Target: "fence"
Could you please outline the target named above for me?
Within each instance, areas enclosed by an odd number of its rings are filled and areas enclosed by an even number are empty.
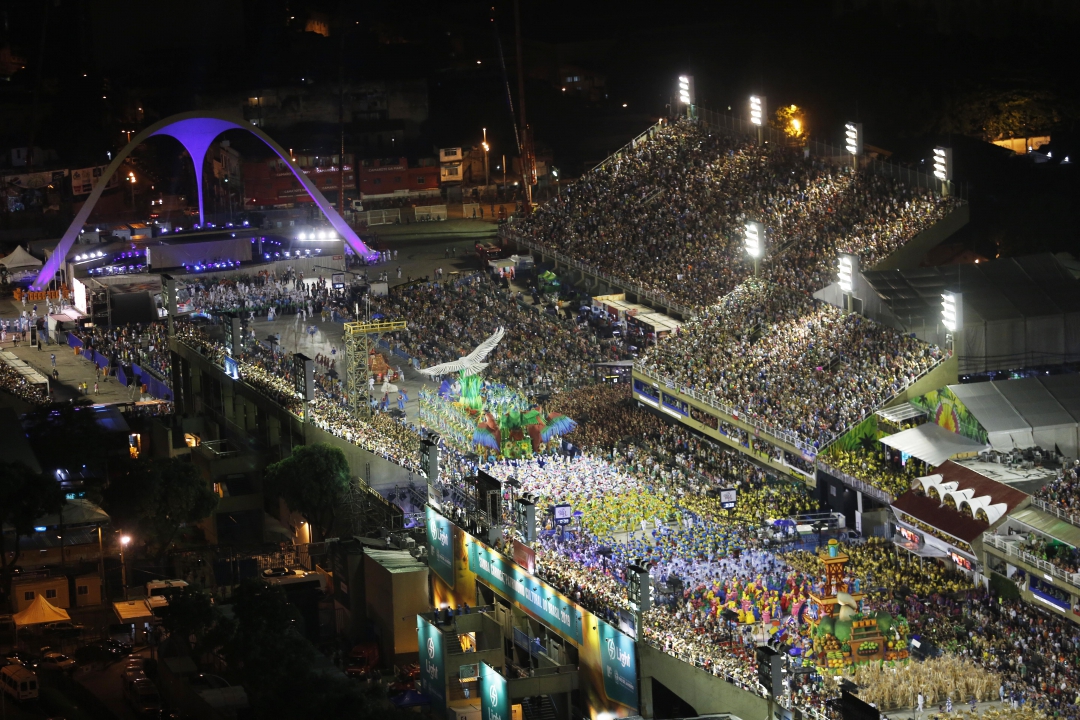
[[[1008,556],[1015,557],[1030,565],[1037,567],[1042,571],[1076,587],[1080,587],[1080,573],[1070,573],[1047,561],[1039,558],[1017,547],[1017,542],[1009,542],[991,532],[985,532],[983,536],[984,543],[1002,551]]]
[[[665,124],[662,119],[644,131],[614,152],[598,164],[592,168],[590,172],[599,169],[609,162],[619,158],[626,152],[635,148],[639,143],[651,138],[654,133]]]
[[[891,505],[893,501],[893,497],[889,494],[865,482],[858,479],[851,475],[833,467],[819,459],[817,463],[818,468],[840,480],[853,489],[857,490],[873,498],[886,505]]]
[[[818,451],[814,444],[809,440],[789,431],[773,429],[754,418],[740,415],[738,411],[731,407],[714,399],[700,394],[689,388],[683,387],[678,387],[674,381],[668,378],[651,374],[642,362],[634,362],[634,370],[646,378],[663,384],[669,389],[674,390],[722,412],[731,417],[754,428],[761,433],[779,440],[799,449],[804,455],[815,457]]]

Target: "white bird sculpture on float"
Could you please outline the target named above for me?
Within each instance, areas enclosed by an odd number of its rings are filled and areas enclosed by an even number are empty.
[[[490,364],[483,361],[495,348],[504,336],[505,331],[503,327],[499,327],[494,334],[485,340],[468,355],[460,358],[458,360],[422,369],[418,372],[431,377],[453,374],[462,372],[466,375],[476,375]]]

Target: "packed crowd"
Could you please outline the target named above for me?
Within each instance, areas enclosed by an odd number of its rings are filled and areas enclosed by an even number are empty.
[[[113,370],[121,364],[129,365],[136,364],[171,382],[171,364],[166,335],[168,330],[164,322],[154,322],[146,324],[139,323],[110,328],[93,327],[85,334],[81,336],[84,346],[96,351],[108,359],[108,366],[105,371]]]
[[[1039,499],[1072,514],[1080,515],[1080,461],[1074,461],[1073,465],[1059,468],[1056,478],[1045,484],[1035,492],[1034,496]]]
[[[30,383],[18,372],[5,363],[0,362],[0,389],[8,392],[31,406],[44,406],[49,404],[50,398],[42,386]]]
[[[1026,536],[1022,542],[1022,549],[1038,558],[1054,565],[1067,573],[1072,574],[1080,572],[1080,550],[1069,545],[1056,541],[1037,536],[1033,533]]]
[[[389,320],[406,320],[409,329],[384,336],[392,347],[420,360],[422,366],[430,366],[459,359],[468,354],[502,326],[506,331],[504,338],[487,360],[486,378],[531,392],[555,391],[594,382],[595,373],[592,363],[626,358],[611,340],[602,340],[571,321],[546,314],[534,306],[526,305],[482,274],[458,283],[433,283],[396,289],[385,297],[372,299],[371,312]]]
[[[752,219],[766,225],[763,275],[788,287],[812,293],[833,281],[837,252],[855,253],[868,268],[947,214],[952,201],[874,174],[832,165],[793,149],[749,143],[682,119],[657,130],[652,137],[591,172],[526,219],[509,226],[511,239],[521,239],[562,252],[597,269],[691,307],[709,305],[742,282],[753,270],[744,248],[744,225]]]
[[[895,498],[910,490],[915,479],[927,474],[919,461],[913,458],[903,467],[889,461],[883,451],[872,452],[862,448],[846,450],[833,445],[823,459],[831,467],[883,491]]]
[[[794,432],[806,442],[821,447],[944,359],[941,349],[854,314],[845,314],[836,308],[771,283],[751,280],[738,287],[717,304],[706,309],[676,336],[646,351],[642,363],[649,374],[673,381],[678,388],[688,388],[774,433]]]
[[[635,438],[660,432],[666,426],[660,419],[637,408],[632,396],[629,383],[601,384],[578,388],[553,396],[548,404],[548,410],[571,417],[579,427],[566,435],[566,439],[581,449],[592,452],[610,450],[618,444],[631,441]]]

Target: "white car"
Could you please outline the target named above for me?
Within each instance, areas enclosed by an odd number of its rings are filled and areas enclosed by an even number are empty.
[[[44,655],[39,664],[40,669],[55,670],[67,671],[73,669],[76,663],[73,659],[59,652],[49,652]]]

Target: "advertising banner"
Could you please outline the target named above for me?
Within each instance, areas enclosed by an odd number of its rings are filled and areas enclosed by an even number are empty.
[[[453,535],[452,530],[452,523],[430,507],[426,507],[426,525],[429,547],[429,567],[452,589],[455,583],[454,554],[451,544]]]
[[[608,698],[623,705],[636,708],[638,696],[635,645],[632,639],[597,617],[605,691]]]
[[[444,662],[443,638],[440,630],[421,615],[417,615],[418,644],[421,668],[420,679],[421,690],[431,698],[432,704],[438,716],[444,716],[446,711],[446,680]]]
[[[523,609],[578,644],[582,643],[582,614],[578,607],[561,597],[554,589],[530,575],[499,553],[476,542],[470,542],[468,547],[469,569],[491,587],[518,604]]]
[[[91,193],[96,185],[98,184],[103,173],[107,166],[99,166],[95,167],[72,170],[71,173],[73,195],[85,195]],[[115,173],[110,179],[106,187],[111,188],[118,186],[118,178]]]
[[[515,539],[513,542],[513,556],[514,562],[523,567],[529,574],[535,574],[536,570],[536,552],[530,547]]]
[[[496,669],[486,663],[481,663],[481,686],[480,690],[481,704],[481,720],[511,720],[510,705],[507,689],[507,681]]]

